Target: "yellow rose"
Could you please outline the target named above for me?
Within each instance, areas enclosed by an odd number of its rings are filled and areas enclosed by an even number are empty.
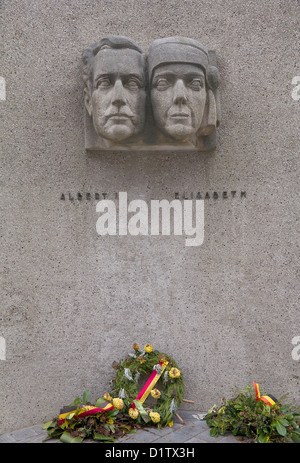
[[[156,412],[150,412],[149,415],[152,421],[152,422],[157,423],[160,421],[160,414]]]
[[[113,400],[113,404],[114,408],[118,409],[119,410],[123,409],[124,405],[124,404],[123,400],[118,398],[114,398]]]
[[[176,378],[180,377],[181,373],[180,370],[174,367],[169,371],[169,376],[172,378]]]
[[[136,409],[130,408],[129,411],[129,416],[133,419],[137,419],[139,414],[139,411],[135,408]]]
[[[133,349],[136,351],[138,351],[140,348],[138,344],[136,343],[133,344]]]
[[[151,344],[147,344],[144,346],[144,350],[148,353],[151,353],[153,349],[152,345]]]
[[[105,393],[103,397],[105,400],[110,401],[112,400],[112,398],[109,393]]]
[[[159,399],[161,395],[161,392],[156,388],[152,390],[151,393],[152,397],[156,399]]]

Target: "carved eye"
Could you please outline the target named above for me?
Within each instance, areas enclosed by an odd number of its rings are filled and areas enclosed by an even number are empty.
[[[194,91],[199,91],[203,88],[204,84],[202,80],[200,79],[195,79],[197,78],[193,79],[192,80],[189,84],[189,87]]]
[[[96,88],[107,89],[111,86],[111,83],[109,78],[102,78],[98,79],[98,80],[96,84]]]
[[[165,90],[170,87],[171,84],[170,83],[166,78],[159,78],[155,83],[154,87],[158,90],[161,91]]]
[[[124,86],[130,90],[131,91],[137,91],[140,87],[141,89],[141,84],[138,79],[134,78],[135,77],[130,77],[126,82]]]

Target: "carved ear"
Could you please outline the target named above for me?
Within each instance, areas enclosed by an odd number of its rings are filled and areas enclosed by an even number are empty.
[[[91,95],[90,88],[86,87],[84,89],[84,100],[85,106],[90,117],[92,116],[92,112]]]
[[[201,125],[197,133],[197,135],[204,136],[211,134],[216,128],[218,124],[217,117],[217,109],[216,100],[213,91],[210,89],[207,90],[206,104],[202,121]]]

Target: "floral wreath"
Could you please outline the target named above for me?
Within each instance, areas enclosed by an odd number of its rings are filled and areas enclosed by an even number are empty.
[[[142,351],[136,343],[133,346],[134,352],[130,353],[125,360],[120,363],[114,362],[112,367],[117,370],[116,376],[112,381],[114,385],[111,395],[107,392],[93,404],[88,401],[90,391],[84,391],[83,398],[78,397],[69,405],[62,407],[59,416],[44,424],[43,429],[47,430],[48,438],[57,438],[66,443],[74,443],[79,442],[88,437],[101,442],[115,442],[115,439],[135,430],[142,425],[155,424],[160,428],[165,425],[173,426],[172,418],[174,413],[183,424],[185,423],[176,411],[182,401],[193,403],[195,402],[183,398],[184,390],[184,384],[182,375],[175,362],[171,357],[154,350],[150,344],[146,344]],[[150,376],[143,388],[138,393],[138,379],[145,375]],[[150,393],[156,401],[154,405],[148,407],[145,402]],[[155,386],[160,378],[162,384],[160,390]]]
[[[128,415],[138,423],[143,424],[151,422],[156,424],[160,428],[164,425],[172,425],[172,418],[183,400],[184,392],[184,383],[182,375],[175,361],[169,356],[154,350],[151,344],[146,344],[143,350],[135,343],[133,347],[134,352],[128,354],[125,360],[120,363],[114,362],[112,367],[117,370],[116,376],[113,380],[113,389],[111,393],[104,394],[105,399],[113,402],[113,407]],[[138,389],[138,382],[141,377],[151,374],[145,385],[139,393]],[[155,404],[150,406],[144,405],[149,394],[157,400]],[[154,386],[161,378],[161,390]]]

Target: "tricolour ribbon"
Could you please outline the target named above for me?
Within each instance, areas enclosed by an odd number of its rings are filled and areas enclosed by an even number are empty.
[[[166,362],[161,362],[157,365],[160,365],[161,367],[160,371],[158,372],[154,369],[148,380],[140,392],[137,396],[135,400],[139,400],[142,403],[144,403],[150,393],[162,374],[166,367],[168,363],[168,361],[164,361]],[[134,409],[136,407],[135,403],[132,403],[131,407]]]
[[[270,394],[262,396],[260,394],[259,386],[257,383],[253,382],[254,387],[255,389],[256,401],[260,400],[264,401],[267,405],[271,406],[275,404],[277,401],[277,400],[274,396]]]
[[[112,404],[109,403],[102,408],[98,408],[93,406],[85,405],[78,409],[71,410],[66,413],[63,413],[59,415],[59,419],[57,424],[60,425],[64,422],[67,416],[73,413],[74,413],[76,417],[83,417],[88,415],[92,415],[97,413],[110,410],[114,408]]]

